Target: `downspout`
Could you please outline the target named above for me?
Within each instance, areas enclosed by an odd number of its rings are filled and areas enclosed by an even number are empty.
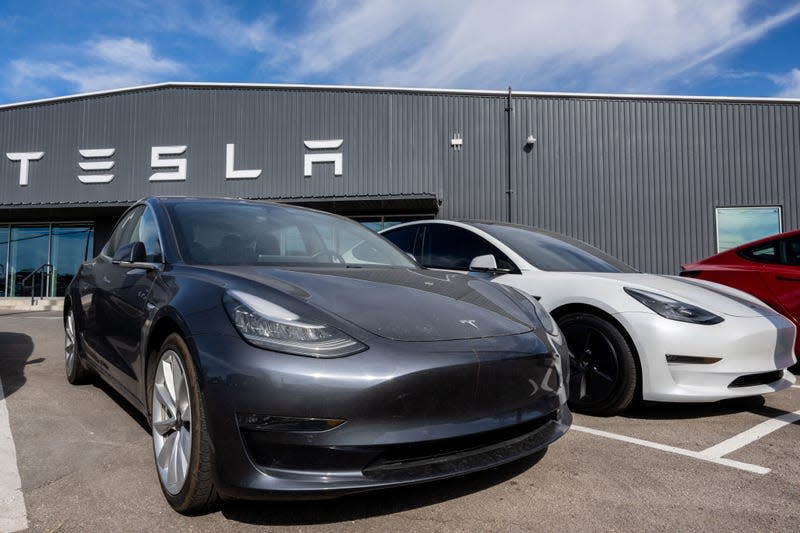
[[[512,94],[512,88],[510,85],[508,88],[507,102],[507,106],[505,110],[507,114],[508,144],[507,165],[507,188],[506,192],[507,198],[507,222],[511,223],[512,222],[512,169],[511,165],[512,161],[512,111],[513,111],[511,98]]]

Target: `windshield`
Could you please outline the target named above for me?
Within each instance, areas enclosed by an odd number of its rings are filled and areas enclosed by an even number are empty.
[[[631,273],[637,271],[619,260],[581,241],[553,233],[517,226],[475,223],[474,226],[486,232],[504,243],[529,263],[540,270],[549,271],[578,272],[615,272]]]
[[[353,221],[328,214],[285,206],[242,202],[189,200],[166,204],[174,228],[182,257],[187,263],[209,265],[238,265],[261,264],[275,266],[382,266],[417,267],[411,260],[382,237]]]

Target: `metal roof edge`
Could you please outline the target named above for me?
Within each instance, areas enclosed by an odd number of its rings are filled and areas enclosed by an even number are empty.
[[[252,196],[198,195],[162,195],[154,194],[134,199],[51,202],[28,202],[0,203],[0,210],[32,208],[33,209],[48,208],[52,209],[94,207],[122,207],[132,205],[149,198],[169,199],[178,198],[227,199],[260,199],[273,201],[294,202],[323,202],[328,201],[351,202],[378,200],[386,201],[405,200],[415,200],[438,201],[438,197],[435,193],[423,192],[391,194],[382,195],[368,194],[337,196],[275,196],[271,197],[261,196],[256,197]]]
[[[109,96],[133,92],[174,88],[186,88],[209,89],[219,88],[232,89],[240,88],[245,89],[321,90],[338,91],[379,92],[459,95],[474,96],[508,96],[508,90],[484,90],[402,87],[286,84],[262,83],[183,82],[162,82],[160,83],[90,92],[5,104],[0,105],[0,110],[56,103],[87,98]],[[636,100],[651,100],[707,102],[800,104],[800,98],[714,96],[645,94],[596,93],[517,91],[512,90],[512,96],[581,99]]]

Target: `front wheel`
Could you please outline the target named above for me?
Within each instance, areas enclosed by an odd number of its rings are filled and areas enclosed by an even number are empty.
[[[565,337],[571,353],[569,394],[569,406],[577,412],[607,416],[616,414],[626,409],[634,401],[637,385],[637,375],[635,357],[627,341],[615,325],[593,314],[575,313],[563,316],[558,322]]]
[[[176,333],[166,338],[150,371],[149,390],[152,436],[156,467],[163,494],[174,510],[186,514],[196,514],[213,510],[218,500],[212,476],[213,457],[206,425],[204,408],[197,383],[197,373],[185,341]]]

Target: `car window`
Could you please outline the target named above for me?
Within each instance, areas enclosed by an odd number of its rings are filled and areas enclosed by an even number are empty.
[[[784,240],[785,250],[785,259],[782,263],[789,265],[800,265],[800,237],[795,237]]]
[[[144,206],[140,206],[125,219],[119,229],[119,232],[115,232],[116,238],[112,237],[113,249],[109,255],[113,256],[114,251],[127,244],[141,241],[145,245],[146,261],[151,262],[161,262],[162,258],[161,247],[158,235],[157,224],[152,210]]]
[[[425,232],[421,263],[426,267],[459,270],[469,270],[469,265],[475,257],[489,254],[494,255],[498,268],[516,271],[515,267],[508,257],[493,245],[478,235],[464,228],[440,224],[427,224],[425,228]]]
[[[619,272],[632,273],[636,270],[619,260],[584,242],[561,235],[523,226],[481,223],[474,223],[476,227],[485,231],[503,243],[536,268],[546,271],[577,272]]]
[[[111,258],[119,247],[130,241],[131,236],[137,229],[139,221],[146,206],[139,206],[126,213],[122,219],[118,223],[108,242],[102,252]]]
[[[166,205],[175,231],[181,254],[186,262],[196,264],[261,264],[277,266],[349,266],[370,265],[414,267],[413,262],[375,233],[351,220],[313,211],[266,204],[244,203],[216,203],[212,201],[195,201]]]
[[[766,263],[779,263],[779,241],[771,241],[771,242],[748,248],[740,251],[739,255],[744,258],[749,260]]]
[[[399,248],[405,252],[414,255],[417,260],[422,260],[418,253],[415,256],[415,244],[417,237],[418,231],[422,226],[413,226],[401,228],[383,233],[382,235],[393,243]]]
[[[149,262],[162,262],[162,256],[161,245],[160,243],[157,224],[155,216],[150,208],[147,208],[142,216],[138,225],[136,239],[131,242],[142,241],[145,247],[146,259]]]

